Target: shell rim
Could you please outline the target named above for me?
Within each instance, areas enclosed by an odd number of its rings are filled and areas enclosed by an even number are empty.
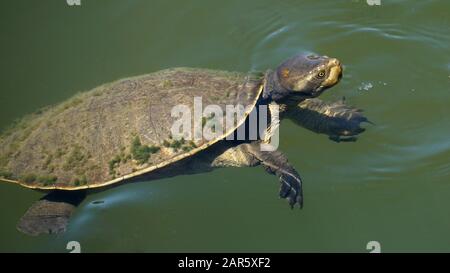
[[[252,107],[247,109],[242,119],[238,122],[236,126],[226,132],[221,136],[198,147],[188,152],[178,155],[174,157],[169,160],[158,163],[160,164],[153,165],[143,169],[118,178],[101,183],[95,183],[91,185],[76,186],[72,187],[68,186],[41,186],[29,185],[25,183],[15,180],[7,179],[0,176],[0,181],[17,184],[23,187],[31,189],[48,190],[66,190],[71,191],[97,188],[104,187],[115,184],[123,182],[130,179],[150,172],[164,167],[181,160],[189,156],[191,156],[201,151],[206,149],[216,143],[224,139],[232,133],[245,122],[247,118],[250,113],[256,106],[257,102],[260,97],[263,90],[264,84],[260,84],[256,97],[252,103]]]

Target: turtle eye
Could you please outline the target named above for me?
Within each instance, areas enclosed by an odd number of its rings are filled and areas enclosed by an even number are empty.
[[[317,75],[318,78],[323,78],[325,76],[325,72],[326,71],[322,70],[318,72]]]

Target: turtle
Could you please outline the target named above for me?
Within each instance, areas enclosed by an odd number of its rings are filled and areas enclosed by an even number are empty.
[[[343,74],[341,62],[336,58],[310,53],[299,53],[281,63],[276,69],[263,72],[235,72],[198,68],[177,67],[107,83],[86,92],[82,92],[61,103],[41,109],[20,119],[0,134],[0,179],[49,194],[34,203],[18,221],[17,229],[25,234],[61,233],[66,230],[71,214],[82,201],[87,193],[139,180],[148,180],[185,173],[197,173],[223,167],[246,167],[262,165],[268,173],[276,175],[280,183],[279,196],[287,200],[290,207],[303,207],[302,178],[283,153],[277,149],[271,142],[279,125],[279,119],[289,117],[298,124],[317,133],[325,134],[335,141],[349,141],[365,130],[360,125],[367,120],[359,109],[346,105],[343,101],[328,103],[316,98],[322,93],[339,82]],[[200,98],[201,105],[213,105],[226,112],[228,106],[241,105],[245,107],[234,113],[234,119],[229,127],[219,131],[217,124],[219,114],[197,111],[195,101]],[[173,113],[178,106],[193,116],[183,120],[192,121],[200,133],[208,129],[216,132],[207,138],[189,130],[177,135],[173,128],[179,117]],[[253,112],[262,117],[264,106],[267,118],[257,129],[257,137],[250,138],[249,130],[243,130],[245,137],[238,138],[238,132],[243,128],[250,128],[250,118]],[[275,149],[261,149],[265,144]]]

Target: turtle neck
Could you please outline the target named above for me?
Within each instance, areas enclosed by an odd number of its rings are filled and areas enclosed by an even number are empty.
[[[281,99],[285,97],[289,94],[289,91],[281,85],[279,78],[276,72],[277,71],[268,70],[265,74],[265,78],[263,94],[263,98],[276,101]]]

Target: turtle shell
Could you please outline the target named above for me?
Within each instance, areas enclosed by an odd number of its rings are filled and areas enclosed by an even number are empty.
[[[28,188],[73,190],[106,186],[143,174],[150,172],[197,153],[229,135],[244,122],[250,111],[254,108],[262,90],[262,77],[243,73],[187,68],[174,68],[136,77],[124,79],[100,86],[90,91],[81,93],[58,105],[41,110],[22,119],[3,132],[0,138],[0,174],[1,180],[18,183]],[[203,106],[211,104],[218,105],[225,113],[227,105],[239,105],[249,106],[242,117],[231,127],[209,140],[203,137],[195,140],[175,139],[171,134],[171,129],[177,117],[172,117],[171,112],[174,106],[185,105],[193,112],[194,97],[201,97]]]

